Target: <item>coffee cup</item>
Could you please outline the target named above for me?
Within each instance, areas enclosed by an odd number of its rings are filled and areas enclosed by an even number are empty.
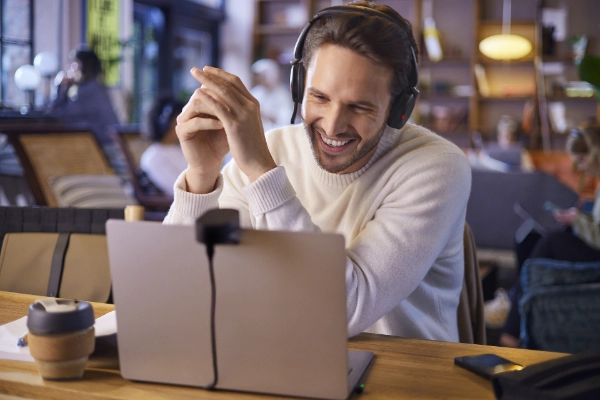
[[[39,372],[43,379],[56,380],[65,380],[80,379],[83,375],[89,356],[93,352],[95,343],[93,308],[90,303],[71,300],[57,300],[53,298],[44,298],[37,301],[29,307],[27,326],[29,331],[27,335],[27,340],[30,352],[36,363]]]

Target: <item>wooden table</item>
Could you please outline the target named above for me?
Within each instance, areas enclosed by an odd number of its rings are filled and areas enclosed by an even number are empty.
[[[377,355],[367,378],[364,393],[356,398],[363,399],[453,399],[494,399],[490,382],[453,364],[454,356],[494,353],[526,366],[559,357],[564,354],[526,350],[401,338],[370,334],[361,334],[349,341],[349,349],[371,350]],[[72,399],[196,399],[255,399],[276,397],[221,391],[210,392],[201,389],[134,382],[123,379],[119,374],[117,361],[114,356],[90,360],[83,379],[79,381],[63,382],[44,381],[38,374],[34,363],[0,360],[0,399],[38,398],[67,400]],[[0,292],[0,325],[26,315],[28,307],[37,297],[28,295]],[[102,304],[93,304],[96,318],[112,310],[114,306]]]

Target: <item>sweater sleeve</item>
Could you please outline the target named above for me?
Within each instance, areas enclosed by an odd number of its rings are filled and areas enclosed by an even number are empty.
[[[469,164],[464,156],[456,154],[441,154],[423,164],[416,163],[405,170],[376,212],[373,220],[369,221],[353,240],[346,244],[346,272],[348,327],[349,336],[353,336],[368,328],[410,295],[422,281],[438,258],[456,259],[462,255],[462,236],[466,206],[470,191],[471,176]],[[309,214],[296,196],[283,168],[279,167],[242,189],[243,194],[248,200],[249,210],[254,220],[254,227],[258,229],[312,231],[321,230],[312,221]],[[454,254],[441,254],[455,233],[460,233]]]
[[[163,222],[165,224],[177,224],[190,225],[195,223],[195,220],[207,211],[219,207],[218,200],[223,188],[223,178],[221,174],[217,181],[214,192],[206,194],[195,194],[188,192],[185,177],[186,171],[184,171],[178,177],[174,185],[174,200],[170,208],[168,213]]]
[[[573,222],[573,226],[577,232],[577,235],[589,245],[597,249],[600,249],[600,190],[597,190],[595,198],[594,205],[591,216],[581,212],[578,212]]]

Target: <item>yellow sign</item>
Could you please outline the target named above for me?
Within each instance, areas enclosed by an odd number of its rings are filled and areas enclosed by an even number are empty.
[[[109,86],[117,85],[119,81],[119,69],[121,50],[119,40],[120,0],[87,0],[87,44],[95,51],[102,63],[105,84]]]

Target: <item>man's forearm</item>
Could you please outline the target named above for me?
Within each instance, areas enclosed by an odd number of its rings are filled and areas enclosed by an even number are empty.
[[[219,175],[214,186],[214,190],[207,194],[198,194],[192,193],[187,189],[186,178],[187,171],[184,171],[175,182],[174,187],[174,201],[164,221],[165,224],[193,224],[196,219],[209,209],[219,208],[218,200],[223,188],[223,181]]]
[[[220,171],[210,171],[206,172],[196,171],[188,169],[185,174],[186,190],[188,192],[196,194],[207,194],[213,192],[215,189],[218,178],[220,175]]]

